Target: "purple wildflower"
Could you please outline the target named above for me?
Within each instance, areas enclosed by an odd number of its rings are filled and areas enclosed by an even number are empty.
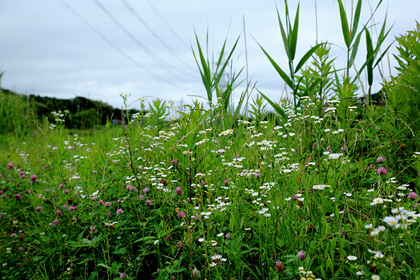
[[[173,166],[178,164],[177,160],[173,159],[172,161],[171,159],[171,165],[173,165]]]
[[[56,213],[56,215],[63,215],[63,212],[61,210],[57,210]]]
[[[409,194],[407,196],[408,199],[410,199],[414,200],[418,198],[418,197],[417,193],[413,192],[409,192]]]
[[[15,196],[16,201],[17,200],[21,200],[22,198],[20,194],[18,192]]]
[[[140,199],[138,200],[143,200],[144,199],[144,195],[140,194],[138,198]]]
[[[185,217],[186,215],[187,214],[183,211],[181,211],[176,215],[179,217]]]
[[[145,205],[151,206],[152,205],[152,201],[148,199],[148,200],[145,201]]]
[[[141,191],[145,194],[149,192],[149,188],[145,188]]]
[[[184,193],[181,188],[182,187],[177,187],[175,190],[175,195],[180,195]]]
[[[107,201],[109,202],[105,202],[105,207],[110,207],[111,206],[111,202]]]
[[[97,173],[97,170],[93,170],[92,173],[95,174]]]
[[[304,252],[303,251],[299,251],[297,254],[297,256],[300,260],[304,260],[306,256]]]
[[[33,175],[30,176],[31,183],[38,182],[37,176],[33,174]]]
[[[97,231],[97,230],[96,226],[91,226],[90,229],[91,234],[92,233],[96,231]]]
[[[379,156],[376,161],[379,163],[383,163],[386,162],[386,158],[382,156]]]
[[[14,165],[10,162],[8,163],[7,164],[8,169],[10,169],[14,168]]]
[[[69,211],[73,211],[77,209],[76,208],[75,206],[69,206],[68,209]]]
[[[378,167],[378,169],[376,171],[377,174],[382,175],[386,175],[387,173],[387,169],[384,167]]]
[[[275,268],[276,272],[280,273],[285,271],[286,269],[286,264],[285,266],[282,262],[281,263],[278,259],[275,264]]]
[[[37,206],[35,209],[35,212],[41,212],[43,210],[41,206]]]
[[[116,215],[119,215],[124,213],[123,209],[120,208],[116,210]]]
[[[56,219],[53,221],[54,225],[58,225],[60,223],[58,219]]]

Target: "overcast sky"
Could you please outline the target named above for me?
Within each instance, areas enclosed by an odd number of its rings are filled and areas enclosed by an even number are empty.
[[[197,95],[205,97],[205,93],[190,46],[195,47],[194,30],[204,46],[207,30],[209,35],[209,52],[217,55],[226,37],[229,48],[239,35],[239,43],[234,58],[234,67],[238,70],[245,66],[245,45],[243,25],[245,19],[249,77],[253,85],[256,81],[258,89],[277,101],[282,91],[284,84],[259,47],[258,42],[286,70],[287,61],[280,35],[276,12],[276,4],[282,17],[284,14],[284,1],[264,0],[113,0],[0,0],[0,7],[0,70],[5,72],[0,86],[22,93],[63,98],[85,97],[106,102],[115,107],[122,107],[121,93],[131,93],[131,101],[144,96],[190,102]],[[318,38],[316,37],[315,0],[301,0],[297,61],[317,40],[333,42],[331,55],[337,58],[335,68],[343,67],[345,54],[337,2],[333,0],[317,0]],[[387,27],[394,26],[385,44],[390,44],[395,37],[415,28],[415,21],[419,19],[420,5],[418,0],[385,0],[373,20],[381,25],[387,11]],[[371,5],[376,5],[377,1],[365,0],[363,4],[362,24],[370,14]],[[365,56],[364,45],[360,45],[359,68]],[[289,1],[293,19],[297,1]],[[344,0],[346,8],[350,10],[351,0]],[[385,74],[389,75],[388,64],[385,63]],[[243,87],[239,87],[234,96],[238,96]],[[374,88],[380,89],[379,78]],[[397,53],[394,46],[389,53]],[[395,63],[390,55],[392,67]],[[372,37],[376,34],[373,28]]]

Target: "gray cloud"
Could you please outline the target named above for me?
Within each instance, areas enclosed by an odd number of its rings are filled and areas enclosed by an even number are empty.
[[[194,29],[203,45],[208,31],[210,53],[217,55],[223,42],[227,38],[229,47],[240,35],[235,64],[237,71],[245,65],[245,47],[243,33],[243,17],[246,23],[249,75],[253,83],[257,81],[258,88],[272,98],[276,99],[283,89],[283,82],[267,60],[257,43],[261,44],[286,71],[287,59],[284,52],[277,20],[275,1],[223,1],[219,0],[207,1],[184,0],[180,1],[126,1],[135,12],[130,11],[123,1],[101,1],[99,6],[93,1],[72,0],[58,1],[38,1],[23,0],[19,1],[1,1],[0,6],[0,23],[2,27],[0,62],[0,70],[5,71],[1,86],[23,93],[53,96],[59,98],[71,98],[77,95],[104,101],[118,108],[122,102],[118,95],[122,92],[132,93],[133,99],[143,96],[189,100],[188,95],[205,95],[190,46],[195,46]],[[345,54],[339,21],[338,5],[334,1],[318,1],[318,40],[333,42],[332,56],[337,57],[337,67],[343,66]],[[416,0],[389,2],[388,13],[388,26],[394,25],[388,44],[398,35],[414,28],[416,16],[415,12]],[[302,0],[301,5],[297,59],[316,42],[314,1]],[[368,1],[363,1],[362,23],[370,13]],[[375,18],[379,23],[383,20],[386,10],[384,5]],[[361,65],[364,58],[364,45],[360,44],[360,60],[355,63]],[[102,10],[100,4],[117,20],[122,29]],[[277,1],[279,12],[283,17],[283,1]],[[290,9],[293,15],[297,4],[290,3]],[[137,17],[151,28],[152,33]],[[377,79],[376,88],[381,87]]]

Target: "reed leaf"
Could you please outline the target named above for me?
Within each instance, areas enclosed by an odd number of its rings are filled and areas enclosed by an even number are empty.
[[[297,72],[301,69],[301,68],[307,61],[312,55],[322,44],[320,43],[311,48],[301,59],[298,63],[294,71]]]
[[[259,45],[262,50],[269,60],[270,62],[281,77],[286,84],[291,88],[295,88],[294,87],[292,80],[289,77],[280,67],[271,57],[264,49],[261,45]]]
[[[290,60],[294,60],[296,52],[297,46],[298,33],[299,17],[299,7],[300,5],[298,4],[294,25],[292,30],[291,25],[289,29],[289,34],[290,38],[289,42],[290,56]]]
[[[285,32],[280,16],[278,10],[277,13],[279,24],[280,29],[282,38],[284,45],[285,50],[288,57],[292,56],[291,55],[290,53],[289,42],[288,34]]]
[[[374,53],[372,41],[370,34],[370,33],[367,28],[365,31],[366,37],[366,49],[367,53],[366,58],[366,64],[367,70],[368,82],[369,88],[371,87],[373,80],[373,65]]]
[[[354,38],[355,37],[359,22],[360,18],[360,15],[362,6],[362,2],[363,1],[359,0],[357,4],[354,19],[353,26],[351,32],[350,42],[352,42]]]
[[[211,75],[210,66],[208,62],[205,57],[200,44],[198,38],[197,34],[195,34],[199,58],[197,58],[197,56],[193,49],[192,49],[195,60],[198,67],[203,84],[206,90],[208,100],[211,102],[212,100],[212,80]]]
[[[273,107],[276,112],[281,118],[282,120],[286,122],[288,119],[287,115],[286,115],[284,110],[277,104],[270,99],[260,91],[257,88],[257,90],[266,101]]]
[[[341,0],[337,0],[339,5],[339,9],[340,15],[341,24],[344,40],[347,47],[348,48],[350,48],[351,40],[350,34],[349,27],[345,10],[343,4]]]

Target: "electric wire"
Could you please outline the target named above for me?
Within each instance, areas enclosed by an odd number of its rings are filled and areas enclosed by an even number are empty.
[[[141,24],[159,41],[182,63],[190,69],[194,71],[197,70],[189,64],[187,63],[179,56],[179,52],[177,51],[171,46],[154,31],[141,17],[134,9],[133,7],[128,4],[126,0],[122,0],[123,3],[126,7]]]
[[[171,68],[172,68],[172,66],[165,62],[161,60],[148,48],[132,35],[132,33],[125,28],[98,0],[93,0],[93,1],[110,19],[125,33],[141,48],[149,54],[151,58],[157,62],[162,67],[173,75],[182,82],[189,83],[183,79],[182,76],[178,75],[180,71],[177,69],[175,73]]]
[[[185,88],[178,85],[165,79],[158,75],[152,72],[148,69],[139,63],[119,48],[103,35],[92,25],[77,12],[67,3],[63,0],[61,0],[61,3],[75,16],[80,20],[90,29],[103,40],[119,53],[138,67],[140,68],[152,76],[163,82],[175,87],[182,89],[186,89]]]
[[[154,6],[149,0],[147,0],[145,1],[149,4],[156,14],[165,25],[175,36],[182,44],[188,48],[190,48],[190,45],[186,43],[185,42],[166,21],[160,14]]]

